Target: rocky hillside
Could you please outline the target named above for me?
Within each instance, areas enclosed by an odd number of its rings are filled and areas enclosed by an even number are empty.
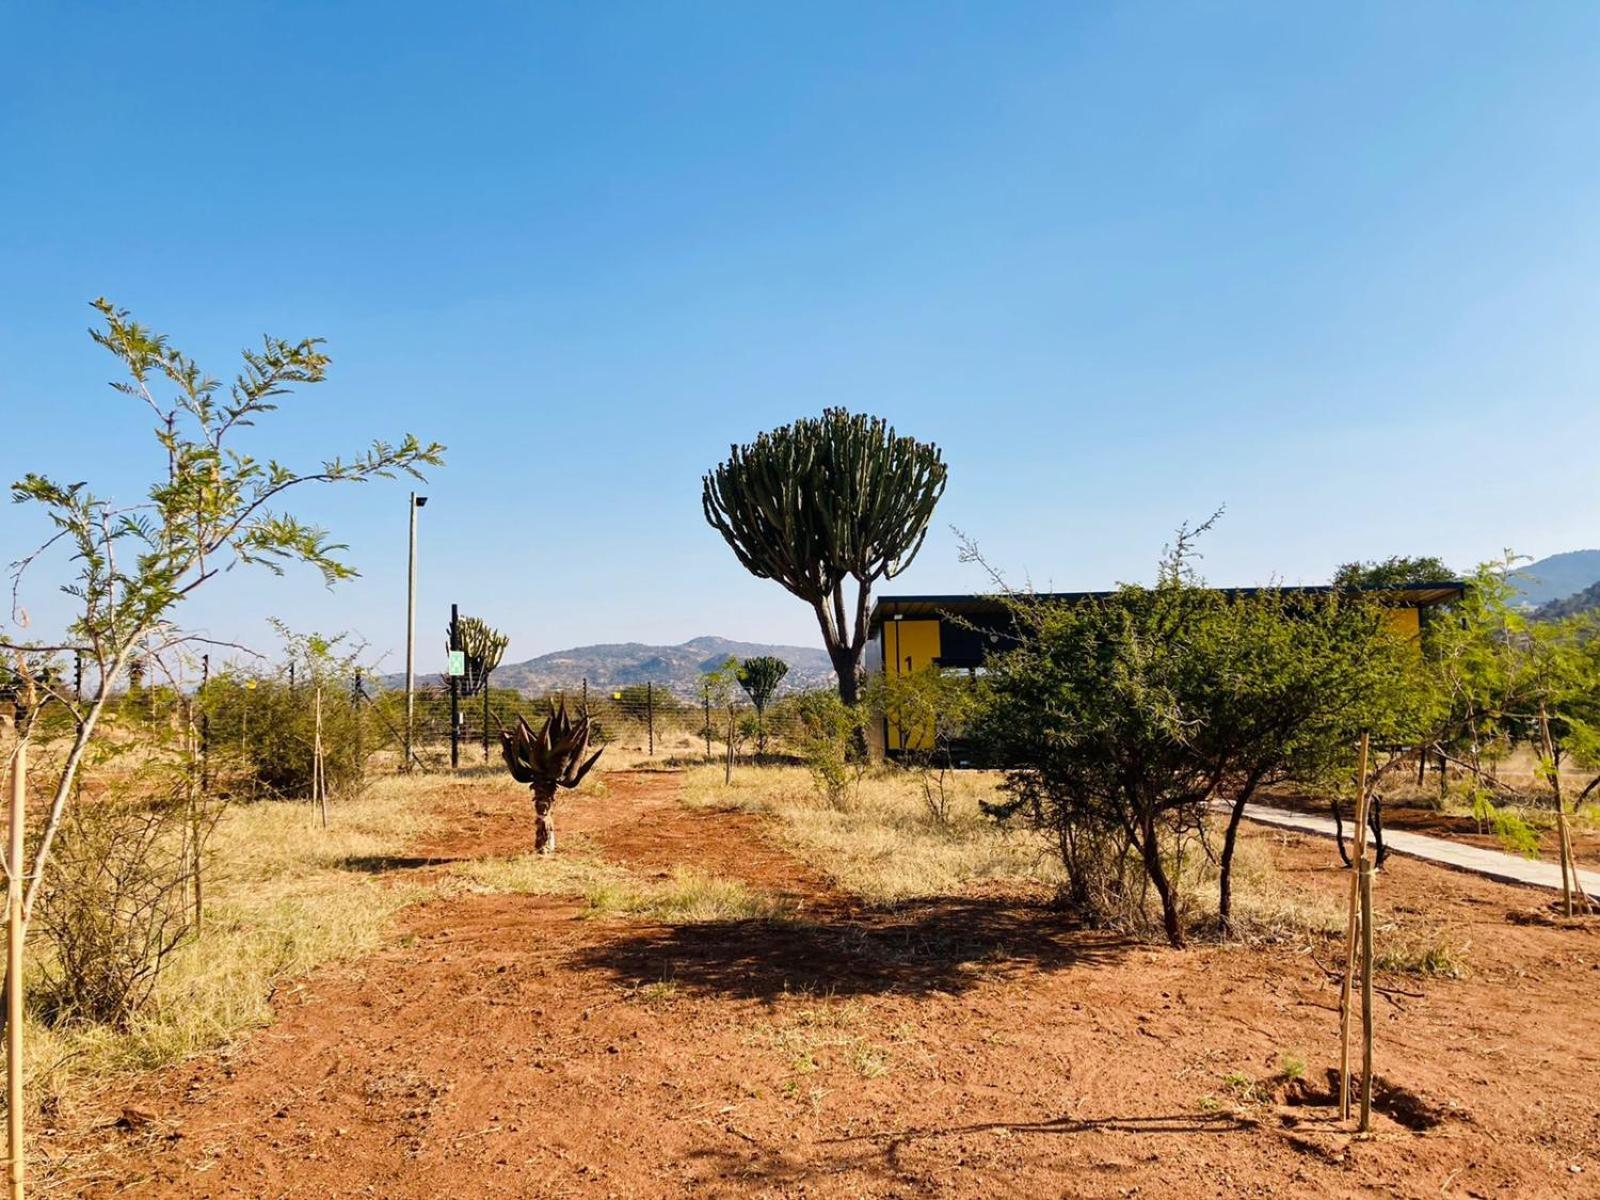
[[[707,635],[672,647],[635,643],[601,644],[562,650],[520,662],[501,664],[492,677],[496,687],[514,688],[530,695],[578,688],[586,678],[590,688],[601,692],[633,684],[653,683],[688,699],[699,696],[701,675],[733,657],[772,655],[789,662],[790,672],[784,683],[784,690],[823,686],[834,682],[832,667],[825,651],[819,648],[739,642]],[[387,686],[403,686],[403,675],[386,677]],[[418,680],[430,684],[438,683],[437,676],[429,675]]]
[[[1513,576],[1523,604],[1535,608],[1572,597],[1600,581],[1600,549],[1587,549],[1556,554],[1519,568]]]

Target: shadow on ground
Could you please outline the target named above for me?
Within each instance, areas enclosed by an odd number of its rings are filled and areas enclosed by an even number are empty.
[[[579,950],[568,964],[576,969],[601,971],[628,985],[671,979],[689,993],[769,1000],[797,991],[816,991],[840,995],[952,993],[1010,973],[1100,965],[1114,960],[1133,943],[1121,935],[1085,929],[1055,907],[1006,899],[963,898],[903,907],[890,912],[776,920],[757,920],[648,926]]]
[[[451,865],[465,860],[460,856],[354,855],[338,859],[334,865],[340,869],[373,874],[413,870]]]
[[[1182,1113],[1173,1115],[1113,1117],[1086,1119],[1064,1117],[1032,1122],[986,1122],[908,1129],[825,1140],[819,1144],[830,1151],[822,1160],[793,1157],[780,1149],[764,1147],[743,1151],[708,1149],[690,1155],[717,1176],[735,1175],[771,1186],[801,1187],[854,1172],[900,1180],[909,1184],[926,1185],[923,1170],[903,1160],[902,1152],[916,1142],[974,1134],[1003,1132],[1011,1136],[1065,1136],[1106,1132],[1136,1135],[1224,1135],[1252,1128],[1252,1123],[1225,1113],[1198,1114]]]

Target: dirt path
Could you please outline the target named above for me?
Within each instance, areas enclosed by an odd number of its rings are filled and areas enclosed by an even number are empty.
[[[389,948],[363,961],[318,972],[280,1006],[280,1019],[227,1059],[203,1059],[160,1073],[128,1095],[154,1118],[126,1133],[109,1181],[85,1194],[187,1197],[836,1197],[1591,1196],[1600,1193],[1593,998],[1600,975],[1600,938],[1526,912],[1527,893],[1403,860],[1383,874],[1382,905],[1418,913],[1478,948],[1468,981],[1400,981],[1382,1006],[1381,1070],[1418,1094],[1386,1101],[1375,1140],[1352,1144],[1317,1108],[1277,1101],[1314,1098],[1335,1055],[1334,987],[1310,956],[1290,950],[1209,947],[1179,954],[1072,928],[1054,911],[999,894],[864,913],[767,840],[752,817],[685,809],[671,774],[612,774],[604,799],[565,805],[562,824],[643,873],[687,863],[797,898],[802,920],[675,926],[635,920],[587,920],[577,899],[468,894],[411,909]],[[452,820],[455,835],[400,862],[521,852],[527,840],[525,800],[516,788],[485,785]],[[1307,896],[1340,887],[1324,842],[1273,833],[1276,853]],[[1268,1083],[1287,1056],[1304,1060],[1311,1086]]]

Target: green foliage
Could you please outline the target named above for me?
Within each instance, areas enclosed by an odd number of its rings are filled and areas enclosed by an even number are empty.
[[[1497,836],[1506,851],[1536,860],[1540,853],[1540,838],[1538,832],[1529,825],[1520,814],[1509,808],[1495,805],[1487,789],[1474,787],[1472,814],[1481,829],[1487,827]]]
[[[307,483],[357,483],[441,464],[443,447],[406,435],[397,445],[379,440],[351,459],[331,458],[305,469],[258,458],[238,446],[239,438],[275,409],[292,387],[321,383],[330,364],[319,339],[265,339],[260,350],[245,350],[241,370],[227,387],[170,344],[166,338],[131,320],[127,312],[102,299],[93,302],[105,328],[91,331],[92,339],[119,360],[127,376],[112,386],[153,413],[161,468],[142,501],[121,506],[94,492],[87,482],[64,483],[30,472],[12,485],[13,500],[39,506],[55,533],[17,568],[18,582],[45,549],[62,542],[71,550],[77,576],[63,588],[78,604],[68,634],[84,647],[94,669],[96,694],[80,714],[79,730],[58,781],[24,905],[30,913],[81,762],[107,703],[131,660],[175,650],[188,640],[174,623],[180,605],[206,583],[237,565],[260,565],[277,574],[294,561],[315,567],[330,584],[355,573],[327,532],[279,508],[288,491]]]
[[[312,792],[319,691],[321,715],[324,778],[330,799],[347,799],[359,793],[366,782],[367,755],[379,742],[381,733],[367,704],[355,696],[353,683],[362,665],[362,649],[347,645],[347,635],[298,634],[273,621],[284,645],[280,665],[272,671],[226,670],[213,677],[200,694],[200,710],[208,717],[212,752],[219,760],[236,759],[241,768],[233,785],[236,799],[308,799]]]
[[[1597,774],[1580,793],[1580,800],[1600,787],[1600,612],[1586,612],[1556,620],[1533,620],[1520,606],[1511,576],[1519,560],[1511,555],[1481,566],[1471,578],[1467,597],[1457,606],[1453,621],[1439,622],[1430,639],[1430,661],[1441,710],[1433,740],[1486,786],[1504,787],[1482,770],[1482,763],[1518,743],[1530,745],[1541,756],[1544,776],[1553,782],[1559,762],[1574,763]],[[1556,761],[1545,759],[1537,717],[1542,710],[1548,716]]]
[[[945,781],[954,764],[951,753],[954,742],[965,734],[978,708],[978,691],[972,680],[963,675],[948,674],[934,665],[903,675],[881,673],[870,678],[866,699],[866,709],[890,722],[890,728],[899,731],[901,744],[885,748],[897,752],[897,763],[916,774],[930,815],[941,824],[949,822],[949,795]]]
[[[1352,588],[1397,587],[1454,580],[1458,576],[1437,556],[1393,556],[1380,561],[1352,562],[1341,565],[1335,573],[1332,582],[1335,587]]]
[[[1056,836],[1076,899],[1087,904],[1105,890],[1104,874],[1134,857],[1159,898],[1166,937],[1177,946],[1184,942],[1182,899],[1176,880],[1214,798],[1228,799],[1235,807],[1223,853],[1222,911],[1227,920],[1233,835],[1245,805],[1264,784],[1284,781],[1325,782],[1346,767],[1354,739],[1365,729],[1379,739],[1406,740],[1424,720],[1417,655],[1387,629],[1381,608],[1358,596],[1271,590],[1235,598],[1203,587],[1189,568],[1193,534],[1183,529],[1153,588],[1126,586],[1107,599],[1071,603],[1013,600],[1022,644],[991,663],[977,734],[1007,771],[1006,784],[1022,809]]]
[[[834,691],[820,690],[808,692],[794,698],[793,711],[800,727],[799,740],[801,753],[818,791],[829,804],[839,807],[847,803],[864,764],[857,752],[867,714],[862,707],[847,704]]]
[[[865,646],[871,586],[879,578],[893,578],[911,562],[922,545],[933,510],[945,488],[947,471],[937,447],[898,435],[884,420],[831,407],[818,418],[803,419],[758,436],[754,443],[731,447],[729,458],[703,477],[703,513],[751,574],[775,581],[812,606],[839,677],[840,695],[848,704],[856,702],[861,653]],[[847,602],[845,583],[853,578],[857,586],[854,600]]]

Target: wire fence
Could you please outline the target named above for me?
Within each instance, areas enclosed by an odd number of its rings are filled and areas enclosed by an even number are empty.
[[[520,717],[536,729],[554,707],[589,713],[594,743],[636,751],[667,761],[722,758],[731,742],[741,756],[791,757],[799,753],[807,729],[790,696],[777,698],[761,713],[745,698],[712,697],[708,692],[694,701],[652,681],[616,689],[591,688],[581,681],[578,685],[538,695],[491,687],[453,701],[447,689],[435,685],[416,691],[413,700],[413,754],[419,767],[438,770],[451,764],[453,725],[455,760],[462,765],[499,761],[499,731],[512,729]],[[392,720],[404,721],[404,695],[386,691],[374,702]]]

